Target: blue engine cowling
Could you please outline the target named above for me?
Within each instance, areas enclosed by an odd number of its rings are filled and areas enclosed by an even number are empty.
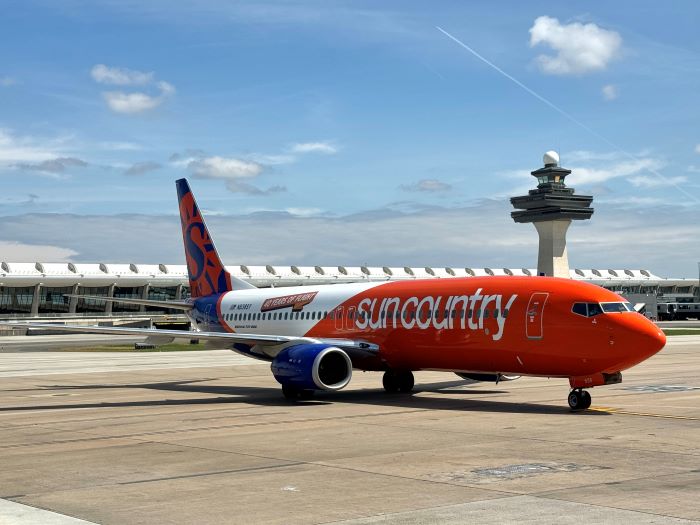
[[[327,390],[334,391],[342,389],[349,383],[352,376],[352,363],[347,353],[337,347],[321,344],[302,344],[288,347],[281,351],[271,363],[271,370],[276,380],[284,386],[290,386],[302,390]]]

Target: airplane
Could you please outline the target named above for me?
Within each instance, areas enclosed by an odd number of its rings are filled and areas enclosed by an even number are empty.
[[[388,392],[411,392],[414,387],[414,371],[425,370],[453,372],[465,379],[480,381],[509,381],[524,376],[568,378],[571,390],[566,401],[573,411],[589,409],[591,403],[590,388],[622,382],[621,372],[651,357],[665,347],[665,334],[619,295],[592,284],[553,277],[492,276],[342,284],[259,289],[231,275],[223,265],[186,178],[176,183],[191,297],[184,301],[173,301],[79,296],[99,300],[170,308],[182,311],[188,316],[199,340],[216,342],[249,357],[270,362],[273,376],[281,384],[283,395],[290,400],[308,400],[316,391],[338,391],[349,385],[354,370],[383,372],[383,388]],[[148,336],[154,342],[194,336],[192,332],[139,328],[100,327],[29,323],[20,326],[83,333]]]

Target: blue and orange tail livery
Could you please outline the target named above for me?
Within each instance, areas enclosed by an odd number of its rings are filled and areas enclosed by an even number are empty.
[[[210,235],[186,179],[178,179],[176,183],[185,252],[192,298],[195,298],[232,291],[232,281],[231,276],[226,270],[221,262]]]

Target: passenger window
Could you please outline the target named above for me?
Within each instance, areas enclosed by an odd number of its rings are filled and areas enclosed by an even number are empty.
[[[485,309],[483,313],[484,320],[485,319],[489,318],[489,310]]]
[[[587,309],[587,307],[585,303],[574,303],[572,307],[572,312],[579,315],[586,317],[588,316]]]
[[[507,318],[509,313],[509,310],[508,309],[504,309],[502,316],[503,318]]]
[[[499,310],[497,309],[495,309],[493,313],[493,317],[496,318],[500,317],[499,316]]]

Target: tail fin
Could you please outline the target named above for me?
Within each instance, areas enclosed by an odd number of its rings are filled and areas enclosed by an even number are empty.
[[[255,287],[230,275],[222,264],[187,181],[183,178],[176,181],[182,230],[191,294],[195,298],[221,293],[235,289],[253,288]]]

